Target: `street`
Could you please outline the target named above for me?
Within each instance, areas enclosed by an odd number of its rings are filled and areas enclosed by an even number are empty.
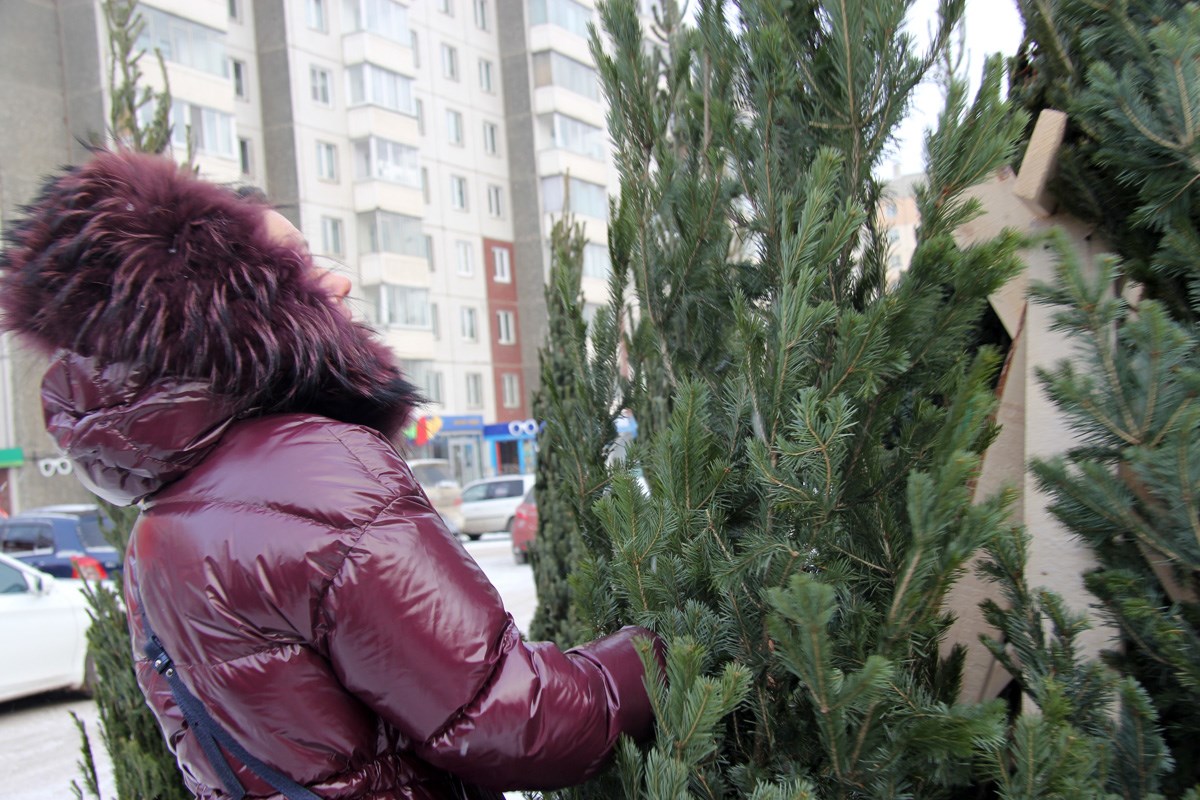
[[[53,693],[0,704],[0,798],[7,800],[55,800],[72,797],[71,783],[79,780],[80,738],[70,713],[74,712],[84,721],[96,752],[103,800],[114,800],[116,796],[109,764],[101,744],[97,710],[94,702],[71,694]],[[527,630],[536,606],[536,598],[530,566],[514,564],[507,534],[487,534],[479,542],[466,542],[465,546],[493,582],[521,630]]]

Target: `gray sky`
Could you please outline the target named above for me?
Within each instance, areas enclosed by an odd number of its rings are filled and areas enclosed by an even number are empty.
[[[977,88],[985,58],[992,53],[1000,52],[1007,56],[1014,54],[1023,35],[1023,26],[1014,0],[967,0],[965,20],[968,70],[972,81],[972,91]],[[898,162],[901,174],[920,172],[924,167],[923,140],[924,131],[933,126],[942,107],[940,92],[930,81],[916,90],[912,111],[901,127],[897,150],[892,161]],[[916,0],[910,20],[914,32],[921,41],[928,41],[928,28],[936,13],[937,0]],[[893,167],[885,167],[883,171],[890,177]]]

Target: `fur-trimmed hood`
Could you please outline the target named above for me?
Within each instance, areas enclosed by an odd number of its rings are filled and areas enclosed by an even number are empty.
[[[125,151],[97,153],[88,163],[49,178],[42,191],[6,233],[7,248],[0,253],[0,325],[48,354],[65,351],[54,368],[80,374],[59,378],[46,396],[86,417],[81,399],[61,397],[62,386],[105,385],[104,395],[128,406],[141,394],[185,385],[189,396],[207,392],[225,420],[282,412],[309,412],[374,428],[391,437],[404,425],[420,398],[403,378],[389,350],[364,326],[345,319],[319,284],[308,253],[274,241],[266,234],[265,205],[204,181],[168,159]],[[60,422],[52,433],[74,459],[81,445]],[[114,493],[126,502],[139,498],[121,490]],[[111,421],[118,407],[103,410]]]

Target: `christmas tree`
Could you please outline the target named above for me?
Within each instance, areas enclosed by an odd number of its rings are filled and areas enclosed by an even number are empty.
[[[1091,547],[1100,566],[1085,578],[1104,618],[1120,630],[1123,639],[1104,659],[1120,677],[1123,696],[1137,693],[1148,718],[1157,717],[1170,752],[1159,760],[1173,769],[1161,786],[1165,796],[1180,797],[1200,781],[1200,439],[1198,344],[1200,340],[1200,160],[1200,6],[1154,0],[1117,4],[1065,1],[1021,3],[1027,37],[1013,70],[1013,96],[1033,112],[1049,106],[1067,112],[1068,126],[1053,195],[1062,208],[1092,224],[1117,257],[1100,262],[1091,276],[1063,240],[1056,240],[1061,262],[1057,282],[1035,289],[1037,299],[1056,308],[1058,326],[1074,339],[1079,357],[1044,374],[1042,382],[1077,434],[1078,445],[1062,458],[1033,465],[1041,487],[1052,496],[1054,516]],[[1051,674],[1069,688],[1064,695],[1076,706],[1091,706],[1080,695],[1113,693],[1114,677],[1100,665],[1082,662],[1050,664],[1023,656],[1016,668],[1027,691],[1036,692]],[[1026,615],[1022,624],[994,609],[998,622],[1032,632],[1044,617],[1078,626],[1082,621],[1058,620],[1054,596],[1027,594],[1013,609]]]
[[[742,2],[735,22],[721,3],[699,2],[694,26],[681,24],[676,4],[665,3],[648,38],[630,0],[599,4],[605,37],[594,36],[593,51],[610,102],[609,125],[622,182],[608,237],[614,270],[628,275],[629,295],[614,300],[609,319],[621,320],[630,381],[603,402],[635,413],[640,433],[626,464],[602,470],[551,446],[549,456],[593,491],[594,520],[575,515],[585,549],[574,578],[576,612],[595,634],[632,621],[652,628],[669,641],[666,687],[654,683],[659,737],[648,752],[623,744],[616,769],[565,797],[948,797],[1015,775],[1004,706],[957,703],[961,650],[942,645],[951,618],[942,601],[974,553],[1014,541],[1004,497],[973,498],[972,480],[993,434],[994,378],[1001,355],[980,342],[979,324],[989,296],[1020,268],[1014,233],[964,249],[952,234],[981,210],[967,191],[1013,157],[1025,120],[1000,100],[1001,63],[989,60],[974,98],[954,70],[943,70],[946,108],[927,140],[928,175],[916,194],[923,224],[910,270],[892,287],[884,279],[889,247],[876,212],[883,190],[876,177],[915,87],[943,62],[963,2],[943,1],[929,49],[920,49],[903,27],[910,2]],[[542,534],[570,527],[563,518]],[[640,468],[650,491],[633,477]]]

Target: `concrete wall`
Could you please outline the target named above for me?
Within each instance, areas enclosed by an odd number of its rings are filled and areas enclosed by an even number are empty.
[[[99,41],[100,14],[94,0],[3,0],[0,4],[0,146],[0,224],[8,225],[19,207],[33,199],[46,174],[86,157],[84,142],[104,134],[105,120],[102,87],[104,76]],[[0,395],[0,415],[11,422],[10,440],[0,447],[22,447],[27,456],[25,466],[10,470],[9,499],[16,510],[50,503],[85,500],[89,497],[73,476],[56,474],[46,479],[38,472],[38,459],[59,457],[53,443],[44,432],[38,392],[45,363],[41,357],[9,341],[0,344],[7,351],[11,395]]]

